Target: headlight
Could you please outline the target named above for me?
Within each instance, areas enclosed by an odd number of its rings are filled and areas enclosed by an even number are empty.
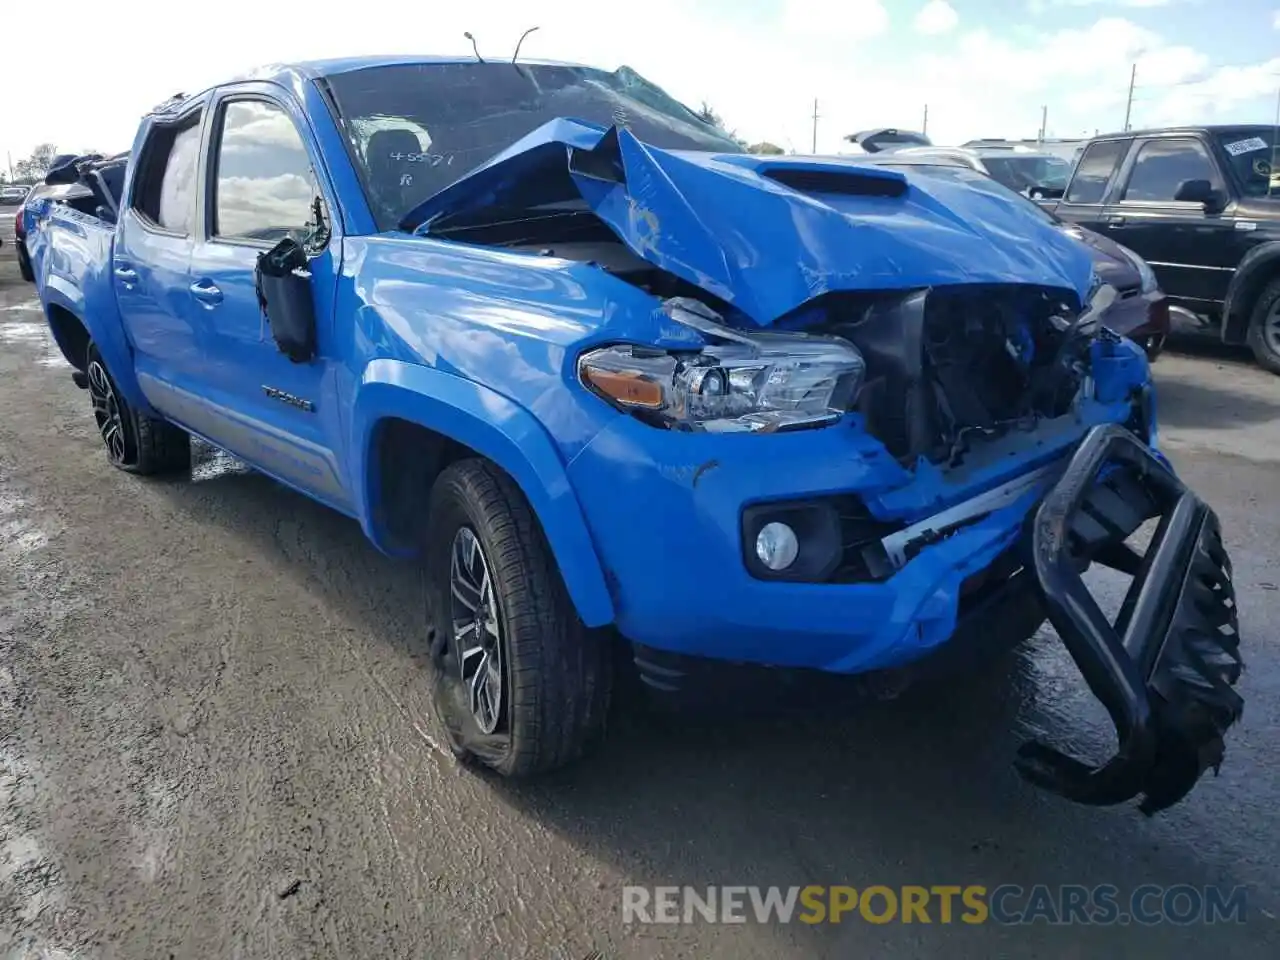
[[[1157,289],[1158,281],[1154,273],[1146,261],[1135,252],[1123,245],[1117,244],[1118,248],[1139,273],[1142,293],[1149,293]]]
[[[580,357],[579,376],[587,387],[616,406],[664,427],[711,432],[769,432],[820,426],[835,421],[848,409],[866,370],[862,356],[852,344],[840,338],[793,333],[748,333],[717,326],[703,310],[695,313],[671,301],[666,308],[672,318],[702,332],[710,342],[698,349],[670,350],[624,344],[599,348]]]

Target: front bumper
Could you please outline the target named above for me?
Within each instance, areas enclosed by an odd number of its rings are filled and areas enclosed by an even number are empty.
[[[1035,740],[1022,746],[1017,767],[1027,780],[1077,802],[1095,805],[1117,804],[1143,794],[1141,809],[1148,814],[1180,801],[1210,766],[1216,770],[1223,757],[1225,732],[1241,716],[1243,701],[1234,688],[1243,670],[1231,565],[1224,548],[1217,515],[1129,432],[1112,425],[1095,427],[1074,454],[1063,476],[1036,509],[1030,535],[1030,558],[1051,621],[1095,696],[1106,708],[1117,730],[1119,749],[1110,761],[1094,767]],[[1087,558],[1134,576],[1115,622],[1108,620],[1080,578]],[[1160,518],[1152,540],[1141,556],[1128,549],[1115,533],[1131,527],[1134,511]],[[1135,494],[1124,498],[1114,495],[1116,474]],[[1112,477],[1110,485],[1099,482],[1102,474]]]

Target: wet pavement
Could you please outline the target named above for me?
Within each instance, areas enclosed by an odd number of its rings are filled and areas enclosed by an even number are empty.
[[[302,957],[664,957],[713,958],[1277,956],[1280,907],[1280,673],[1275,626],[1280,620],[1280,381],[1229,355],[1165,356],[1157,365],[1166,448],[1179,468],[1219,508],[1235,563],[1247,650],[1246,710],[1219,778],[1205,780],[1184,804],[1148,820],[1131,808],[1081,809],[1025,786],[1009,765],[1018,742],[1039,732],[1098,756],[1110,746],[1104,718],[1048,630],[1019,655],[948,685],[825,718],[658,723],[623,713],[599,756],[540,783],[515,787],[460,769],[438,749],[422,665],[423,594],[417,570],[377,555],[354,524],[202,447],[192,481],[147,482],[111,470],[98,447],[85,394],[73,387],[7,249],[0,261],[0,957]],[[1005,884],[1247,886],[1245,923],[1084,926],[867,923],[624,925],[622,885]]]

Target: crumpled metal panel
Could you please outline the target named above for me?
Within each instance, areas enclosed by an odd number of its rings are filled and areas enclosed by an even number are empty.
[[[569,200],[570,185],[637,255],[721,298],[759,326],[769,326],[815,297],[829,292],[904,289],[956,284],[1028,284],[1058,288],[1082,303],[1093,282],[1093,261],[1088,251],[1008,192],[916,174],[858,165],[854,159],[772,157],[668,151],[642,144],[624,128],[604,128],[572,120],[551,121],[419,206],[404,219],[409,228],[460,212],[475,211],[518,198],[523,205],[542,196],[548,202]]]

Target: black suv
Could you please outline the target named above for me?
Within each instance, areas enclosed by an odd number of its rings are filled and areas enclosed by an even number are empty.
[[[1233,344],[1249,344],[1261,366],[1280,374],[1280,130],[1271,125],[1232,125],[1133,131],[1090,139],[1073,171],[1061,201],[1051,207],[1060,218],[1086,226],[1132,249],[1150,265],[1179,316]]]

